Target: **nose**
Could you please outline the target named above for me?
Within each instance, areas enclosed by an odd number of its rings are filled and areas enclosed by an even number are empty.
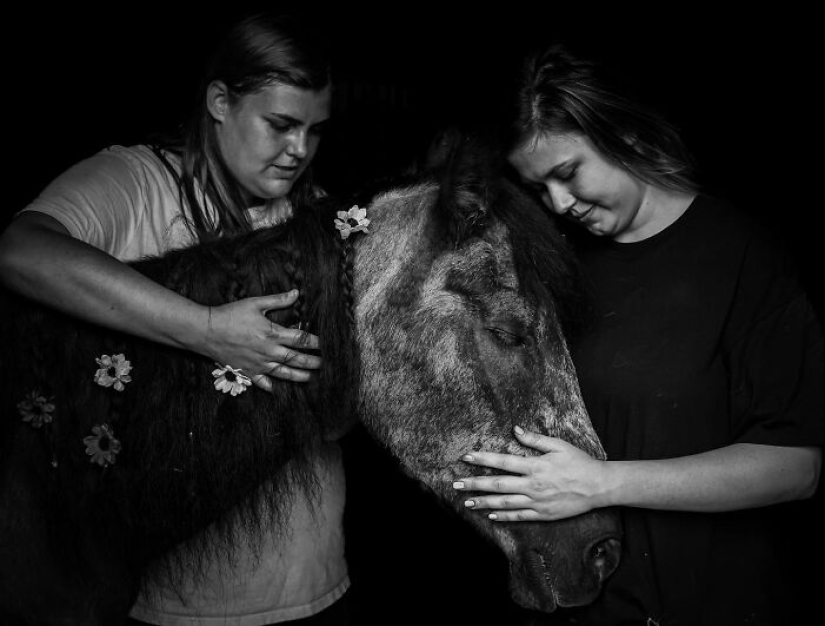
[[[545,202],[551,210],[560,215],[566,214],[576,202],[575,198],[569,191],[565,185],[562,185],[557,182],[552,181],[547,184],[547,190]]]
[[[302,130],[298,130],[291,136],[287,149],[289,156],[296,158],[302,159],[306,157],[308,151],[307,140],[307,133]]]
[[[594,572],[598,577],[599,582],[603,581],[613,573],[619,564],[621,553],[621,544],[619,540],[615,538],[607,538],[596,541],[585,549],[584,562],[587,571]]]

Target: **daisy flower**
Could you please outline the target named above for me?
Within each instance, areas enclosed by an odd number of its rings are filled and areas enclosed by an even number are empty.
[[[94,379],[96,383],[102,386],[107,387],[113,386],[118,391],[123,391],[126,383],[131,381],[129,374],[132,368],[130,361],[126,360],[123,354],[110,355],[103,355],[95,360],[101,368],[96,371]]]
[[[113,432],[106,423],[92,427],[93,434],[84,438],[83,441],[86,447],[86,454],[90,456],[90,463],[96,463],[103,467],[114,464],[117,456],[121,449],[121,444],[119,440],[115,438]]]
[[[352,234],[356,232],[361,232],[368,233],[367,227],[371,222],[366,216],[366,209],[355,205],[347,211],[338,211],[335,221],[335,226],[340,232],[342,239],[346,239]]]
[[[214,385],[216,389],[225,393],[230,393],[233,397],[244,392],[251,384],[251,380],[242,373],[241,369],[236,369],[226,364],[226,366],[213,370],[212,374],[215,378]]]
[[[32,427],[39,428],[44,424],[52,422],[55,406],[53,403],[53,397],[47,398],[38,391],[33,391],[20,402],[16,406],[24,422],[30,423]]]

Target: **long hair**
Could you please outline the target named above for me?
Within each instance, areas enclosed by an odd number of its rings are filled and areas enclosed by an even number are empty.
[[[509,151],[549,133],[558,134],[571,133],[585,135],[605,157],[645,182],[674,191],[692,192],[697,190],[694,162],[676,129],[658,113],[631,97],[594,62],[579,58],[559,43],[526,57],[518,84],[506,143]]]
[[[178,136],[156,142],[153,147],[178,181],[182,197],[191,214],[190,227],[199,241],[206,241],[221,235],[237,235],[250,229],[241,190],[228,168],[218,148],[213,119],[206,105],[207,88],[214,81],[221,81],[227,86],[231,103],[274,83],[278,83],[318,92],[331,84],[331,74],[326,45],[321,34],[296,15],[255,13],[240,20],[229,29],[210,58],[198,89],[192,114]],[[291,199],[304,201],[317,195],[310,164],[290,192]],[[179,174],[164,156],[164,150],[179,154],[182,169]],[[207,209],[207,203],[214,208],[211,214]]]

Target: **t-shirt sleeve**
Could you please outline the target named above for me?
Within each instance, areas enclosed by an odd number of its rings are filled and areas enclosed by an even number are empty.
[[[823,333],[819,319],[797,276],[795,265],[787,250],[769,242],[765,234],[753,238],[744,258],[735,302],[728,321],[728,365],[731,377],[731,425],[733,438],[736,442],[792,446],[822,445],[825,410],[823,406]]]
[[[76,164],[52,181],[34,201],[22,210],[42,212],[57,220],[76,238],[116,256],[125,249],[137,230],[143,217],[143,195],[134,164],[115,151],[106,149]]]

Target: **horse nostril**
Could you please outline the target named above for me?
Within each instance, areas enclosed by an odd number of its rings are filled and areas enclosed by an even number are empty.
[[[621,554],[621,544],[619,540],[614,538],[607,538],[596,542],[587,549],[585,555],[585,563],[589,566],[597,573],[600,582],[604,580],[612,574],[618,566]]]

